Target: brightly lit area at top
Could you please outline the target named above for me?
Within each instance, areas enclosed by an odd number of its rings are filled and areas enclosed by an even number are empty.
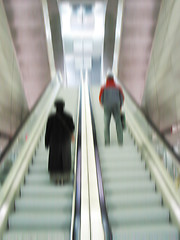
[[[67,85],[76,85],[80,83],[82,73],[88,74],[88,78],[91,83],[96,83],[100,82],[101,64],[101,59],[103,46],[104,32],[105,2],[98,2],[91,4],[71,4],[66,2],[60,2],[59,6],[61,21],[61,27],[64,50],[65,65],[67,76]]]

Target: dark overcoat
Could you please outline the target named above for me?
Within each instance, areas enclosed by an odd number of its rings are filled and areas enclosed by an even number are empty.
[[[69,172],[71,169],[71,139],[74,129],[74,124],[71,115],[63,111],[58,111],[58,108],[56,113],[49,116],[48,119],[46,128],[45,139],[45,144],[46,148],[49,147],[49,154],[48,171],[51,173],[62,173]]]

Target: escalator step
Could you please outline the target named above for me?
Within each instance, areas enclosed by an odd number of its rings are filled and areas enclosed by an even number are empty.
[[[39,174],[33,173],[35,174],[28,174],[25,179],[26,185],[35,184],[49,184],[50,182],[50,178],[49,174],[45,173]]]
[[[29,198],[21,198],[16,200],[15,204],[15,208],[17,212],[20,211],[39,211],[46,210],[51,212],[57,210],[58,212],[60,211],[64,211],[64,212],[70,209],[71,209],[71,205],[72,203],[70,198],[61,196],[61,199],[59,199],[55,197],[49,197],[47,196],[45,200],[43,197],[37,198],[39,197]]]
[[[102,158],[102,161],[107,159],[108,161],[108,158],[110,162],[110,159],[116,160],[118,159],[124,161],[126,158],[128,162],[128,159],[138,159],[138,160],[140,159],[140,155],[139,154],[136,150],[130,149],[126,151],[109,151],[109,152],[104,150],[101,152],[99,152],[100,158],[101,160]]]
[[[141,169],[145,169],[145,162],[142,162],[138,160],[139,161],[112,161],[114,162],[107,161],[103,161],[102,159],[101,164],[101,166],[102,170],[108,168],[108,172],[109,171],[112,169],[114,172],[117,169],[133,169],[135,172],[135,170],[140,168]]]
[[[50,230],[39,230],[34,231],[28,230],[29,231],[17,230],[11,230],[7,232],[6,232],[3,237],[3,240],[27,240],[58,240],[56,239],[68,240],[70,239],[69,232],[70,231],[62,231],[58,230],[54,231]]]
[[[162,199],[160,195],[160,194],[152,192],[145,193],[143,192],[139,192],[141,193],[137,193],[121,194],[117,193],[113,195],[110,195],[106,200],[106,204],[107,202],[108,209],[121,208],[135,207],[146,206],[160,206],[161,204]]]
[[[16,214],[12,214],[9,218],[9,227],[13,230],[23,229],[24,230],[43,230],[64,229],[68,230],[68,229],[70,225],[71,217],[71,213],[64,213],[62,212],[60,213],[56,211],[54,212],[49,212],[51,213],[44,211],[43,213],[41,210],[40,214],[38,211],[34,212],[31,212],[27,211],[29,212],[24,212],[20,213],[16,212]]]
[[[136,180],[143,181],[149,181],[150,179],[150,173],[148,171],[144,171],[141,169],[136,170],[138,171],[128,170],[124,170],[119,171],[117,168],[116,171],[107,171],[103,173],[103,180],[106,182],[113,181],[113,180],[117,183],[121,181],[128,181],[126,182],[133,181],[138,181]]]
[[[47,163],[45,163],[40,165],[36,164],[38,165],[34,164],[29,167],[29,169],[30,173],[31,173],[35,172],[40,174],[45,172],[46,173],[48,174],[48,170]]]
[[[21,192],[21,196],[54,196],[61,196],[65,195],[69,196],[72,195],[72,189],[73,187],[68,185],[58,186],[54,185],[44,186],[26,186],[26,185],[22,187]]]
[[[141,182],[143,181],[129,181],[127,182],[117,182],[115,183],[107,182],[104,187],[105,191],[107,194],[111,194],[115,192],[116,193],[117,191],[122,192],[137,192],[141,191],[145,192],[154,191],[155,189],[155,184],[151,181]]]
[[[168,224],[147,224],[149,225],[144,225],[132,227],[132,226],[129,227],[113,228],[113,240],[179,240],[179,234],[177,228],[172,225]]]
[[[152,207],[143,207],[133,208],[129,207],[128,209],[114,209],[109,212],[109,217],[110,223],[114,226],[119,226],[119,227],[131,225],[135,226],[136,225],[142,225],[156,223],[162,223],[169,222],[169,211],[166,209],[162,207],[150,206]]]

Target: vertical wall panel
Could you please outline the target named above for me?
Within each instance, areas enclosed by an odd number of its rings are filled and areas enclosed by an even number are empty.
[[[63,46],[61,29],[60,14],[59,8],[57,0],[49,0],[47,1],[48,5],[49,15],[50,20],[51,32],[53,48],[54,57],[56,70],[61,76],[63,81],[66,82],[66,75],[64,72],[64,51]]]
[[[118,0],[114,0],[112,1],[108,0],[106,8],[105,21],[104,43],[103,56],[103,70],[102,74],[103,80],[105,79],[106,75],[108,69],[112,69],[113,65],[114,54],[114,50],[116,31],[116,24],[117,14],[118,4]]]
[[[29,108],[31,109],[39,98],[51,80],[48,55],[47,49],[45,29],[43,13],[42,4],[41,0],[32,1],[16,0],[15,1],[9,0],[3,0],[4,5],[15,49],[20,70],[21,74],[21,78]]]
[[[159,11],[161,0],[145,0],[147,1],[138,0],[134,1],[130,0],[125,0],[123,4],[124,6],[123,13],[122,26],[121,41],[121,45],[119,54],[118,77],[125,86],[131,95],[140,106],[141,104],[146,78],[146,74],[150,56],[152,43],[156,26]]]
[[[151,58],[148,70],[146,84],[143,99],[143,105],[149,115],[160,130],[163,131],[167,129],[171,129],[172,124],[178,124],[180,121],[179,107],[180,105],[180,98],[178,97],[180,93],[180,69],[179,65],[180,59],[180,31],[179,33],[180,25],[180,16],[179,12],[180,6],[180,1],[169,1],[163,0],[161,6],[158,22],[153,43]],[[157,101],[153,105],[152,103],[157,96]],[[158,114],[160,119],[155,118]]]
[[[18,127],[28,112],[28,108],[21,81],[20,71],[18,66],[13,44],[4,8],[2,1],[0,1],[0,60],[0,132],[4,133],[10,136],[12,136],[17,127]],[[3,138],[0,142],[3,144],[0,148],[2,148],[7,141]]]

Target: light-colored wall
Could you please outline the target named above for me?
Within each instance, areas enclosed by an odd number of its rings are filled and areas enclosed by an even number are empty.
[[[4,6],[14,45],[22,77],[22,82],[29,109],[33,107],[43,93],[47,86],[51,80],[48,55],[47,51],[47,47],[45,29],[43,12],[41,0],[31,1],[18,0],[14,1],[10,0],[3,0]]]
[[[144,90],[146,75],[148,64],[150,58],[150,54],[158,17],[161,0],[145,0],[147,1],[138,0],[134,1],[130,0],[123,0],[123,9],[122,26],[120,47],[118,65],[118,78],[136,102],[140,105],[142,100]],[[121,17],[120,13],[118,17],[122,18]]]
[[[54,79],[56,76],[55,62],[54,57],[52,41],[51,31],[50,24],[49,14],[47,0],[41,0],[42,4],[43,15],[44,19],[44,24],[46,37],[47,49],[49,64],[50,69],[51,79]]]
[[[113,65],[114,53],[115,40],[116,32],[116,24],[117,14],[118,4],[118,0],[116,0],[112,1],[108,0],[106,8],[105,21],[104,41],[103,54],[103,61],[102,78],[102,82],[103,82],[106,76],[107,72],[108,69],[112,69]]]
[[[66,82],[66,73],[64,73],[64,51],[63,46],[61,29],[60,14],[59,8],[57,0],[47,0],[49,13],[50,23],[52,40],[54,57],[55,64],[56,70],[62,79],[60,79],[64,82]]]
[[[24,95],[24,91],[22,87],[21,78],[14,49],[6,16],[3,5],[2,0],[0,0],[0,131],[7,134],[12,135],[23,119],[28,112],[28,108],[25,96]]]
[[[119,54],[120,50],[121,36],[122,23],[123,11],[123,0],[119,0],[118,2],[117,15],[116,26],[115,41],[114,52],[113,61],[113,65],[112,70],[113,68],[113,72],[117,77],[118,73],[118,68]]]
[[[151,57],[147,74],[146,83],[143,99],[143,104],[148,114],[160,130],[164,130],[170,127],[174,123],[180,122],[180,54],[180,16],[179,12],[180,6],[180,1],[172,0],[173,1],[162,0],[160,12],[152,48]]]

